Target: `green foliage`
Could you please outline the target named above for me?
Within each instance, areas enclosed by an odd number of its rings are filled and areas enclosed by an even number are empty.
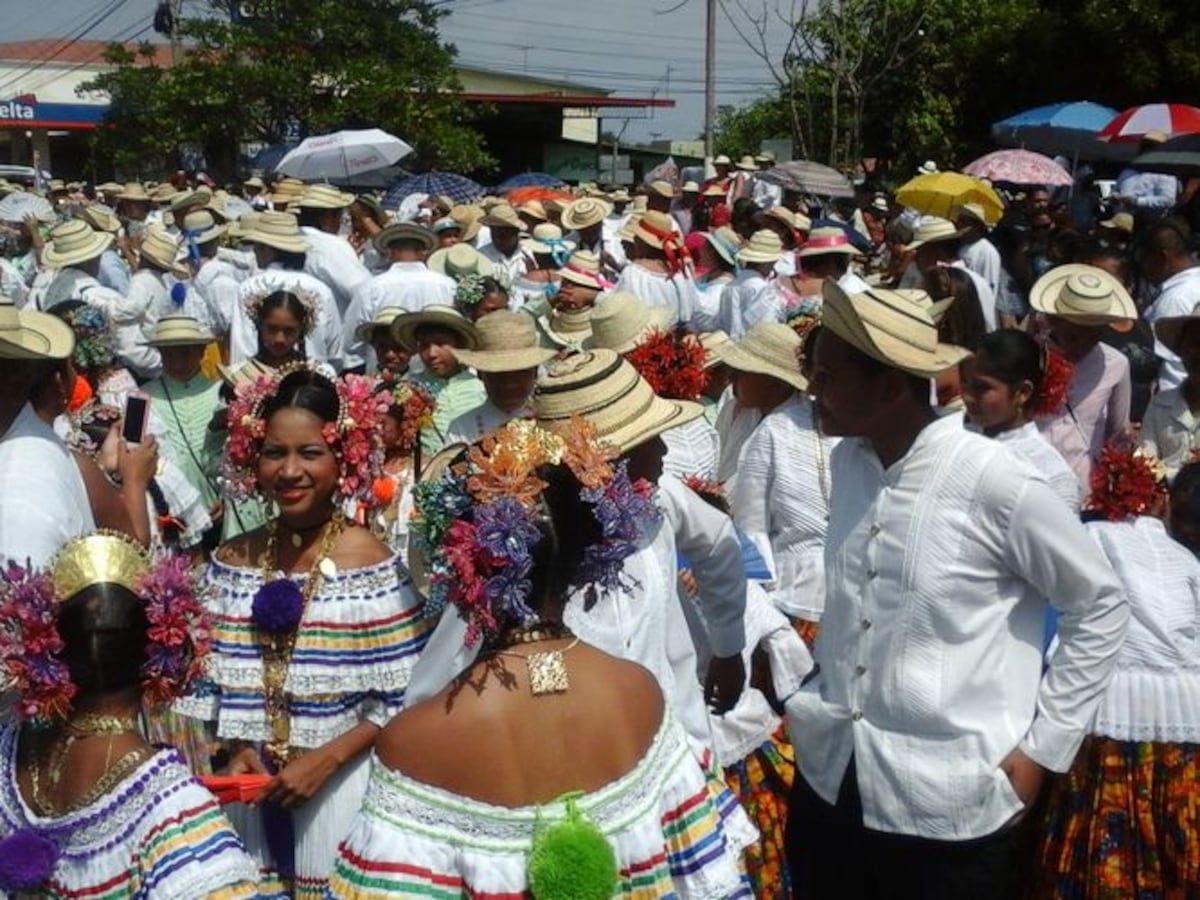
[[[486,167],[491,162],[469,122],[476,113],[456,96],[459,87],[453,67],[455,48],[438,40],[437,23],[445,13],[424,0],[260,0],[252,5],[256,17],[245,23],[232,23],[226,2],[214,1],[211,16],[182,20],[177,33],[182,46],[172,67],[147,64],[153,57],[115,45],[108,54],[117,67],[82,86],[80,90],[106,90],[114,98],[106,121],[111,127],[98,136],[96,149],[121,164],[157,172],[180,144],[201,144],[219,168],[231,169],[238,141],[279,142],[296,122],[314,134],[345,128],[377,126],[401,136],[416,149],[406,164],[459,170]]]
[[[729,106],[718,107],[715,140],[715,152],[736,158],[746,153],[754,153],[765,140],[787,135],[785,103],[778,98],[767,97],[740,108]]]

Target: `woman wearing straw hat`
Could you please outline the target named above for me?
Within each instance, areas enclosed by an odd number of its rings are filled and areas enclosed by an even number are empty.
[[[567,236],[575,241],[579,249],[593,252],[601,262],[606,277],[616,279],[627,261],[615,236],[616,228],[609,229],[609,219],[614,207],[602,198],[584,197],[570,203],[564,210],[562,220],[563,228],[575,234]]]
[[[1032,309],[1045,316],[1050,338],[1074,368],[1064,409],[1058,414],[1038,419],[1038,428],[1067,461],[1083,485],[1089,485],[1092,466],[1106,441],[1128,430],[1130,423],[1131,379],[1128,358],[1100,341],[1106,330],[1129,331],[1139,314],[1126,288],[1104,270],[1088,265],[1070,264],[1050,270],[1035,283],[1029,295]]]
[[[434,397],[436,405],[429,425],[421,430],[421,452],[425,459],[432,459],[445,445],[450,424],[462,414],[484,402],[486,395],[482,382],[457,356],[457,351],[477,349],[479,336],[474,324],[451,306],[431,305],[420,312],[403,314],[394,319],[389,327],[393,340],[421,359],[424,370],[412,378]]]
[[[531,399],[539,368],[555,356],[557,351],[539,347],[537,331],[530,316],[507,310],[500,310],[483,316],[475,322],[478,344],[474,350],[455,348],[454,353],[459,362],[475,370],[483,384],[486,394],[486,401],[455,418],[447,428],[447,443],[475,443],[485,436],[499,429],[512,419],[533,417]]]
[[[665,213],[650,210],[642,216],[633,230],[634,253],[629,264],[622,271],[614,289],[631,293],[651,307],[661,307],[670,311],[672,324],[678,323],[690,328],[697,304],[697,296],[693,266],[682,236],[673,228],[674,220]]]
[[[248,229],[239,229],[240,239],[253,248],[260,272],[240,284],[238,303],[230,332],[230,365],[236,366],[257,356],[259,348],[258,328],[251,318],[248,305],[252,299],[283,291],[312,299],[314,312],[310,319],[305,339],[307,359],[328,363],[336,370],[342,366],[345,357],[342,320],[335,298],[328,286],[304,271],[308,243],[300,232],[294,215],[280,212],[260,213]]]
[[[766,586],[774,603],[793,623],[810,648],[814,643],[824,607],[824,550],[832,484],[829,458],[838,441],[823,433],[798,361],[803,341],[790,326],[764,322],[751,328],[740,340],[723,350],[721,359],[733,372],[733,392],[741,406],[760,412],[762,419],[742,447],[730,501],[734,520],[762,554],[772,575]]]
[[[784,300],[776,284],[774,266],[784,254],[783,244],[774,232],[764,229],[755,232],[737,252],[737,260],[744,268],[722,292],[720,303],[720,327],[736,341],[752,326],[761,322],[784,322]]]
[[[1034,805],[1047,771],[1067,771],[1084,737],[1124,640],[1128,616],[1118,579],[1076,517],[1040,476],[998,443],[965,431],[953,417],[937,417],[929,403],[929,379],[955,363],[956,352],[940,343],[928,309],[900,292],[877,289],[851,296],[829,282],[823,296],[823,327],[816,340],[811,384],[823,429],[844,439],[832,455],[831,508],[825,554],[826,601],[815,653],[819,672],[786,702],[800,774],[789,802],[788,859],[797,896],[864,898],[957,896],[966,885],[972,896],[1008,900],[1025,865],[1020,815]],[[1051,601],[1060,611],[1059,643],[1046,668],[1043,661],[1044,620]]]
[[[559,290],[558,271],[568,260],[575,247],[574,242],[563,239],[562,228],[548,223],[543,223],[534,227],[530,237],[520,241],[521,250],[526,256],[525,270],[510,288],[513,301],[519,307],[553,297]]]

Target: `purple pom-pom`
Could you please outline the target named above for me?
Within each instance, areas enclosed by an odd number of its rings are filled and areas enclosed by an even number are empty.
[[[170,293],[170,297],[173,303],[177,307],[182,307],[187,297],[187,288],[185,284],[178,282],[172,286]]]
[[[56,843],[39,832],[22,829],[0,840],[0,892],[11,893],[37,890],[51,877],[59,856],[59,849]]]
[[[297,583],[289,579],[281,578],[266,583],[255,592],[252,602],[251,617],[257,630],[271,634],[284,634],[297,630],[303,611],[303,595]]]

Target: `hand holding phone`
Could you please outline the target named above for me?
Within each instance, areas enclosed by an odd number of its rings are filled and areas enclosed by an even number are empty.
[[[127,395],[122,422],[122,439],[129,444],[140,444],[144,441],[148,425],[149,415],[150,398],[145,394],[140,392],[132,392]]]

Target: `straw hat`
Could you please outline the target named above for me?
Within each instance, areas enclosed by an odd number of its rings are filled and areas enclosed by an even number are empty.
[[[1162,317],[1155,322],[1153,327],[1156,338],[1173,353],[1179,354],[1179,347],[1183,332],[1190,323],[1200,321],[1200,303],[1197,303],[1190,315]]]
[[[97,232],[83,219],[69,219],[53,228],[50,233],[50,242],[46,245],[43,255],[45,265],[52,268],[66,268],[98,257],[113,244],[114,236],[110,234]]]
[[[706,186],[703,190],[701,196],[704,197],[725,198],[729,189],[721,183],[714,181]]]
[[[645,213],[648,207],[647,198],[645,194],[638,194],[633,198],[631,208],[632,214],[640,216]]]
[[[181,193],[186,193],[177,189],[174,185],[169,182],[164,182],[157,185],[150,191],[149,198],[151,201],[159,204],[167,204],[174,198]]]
[[[462,228],[461,241],[470,242],[478,235],[480,228],[480,222],[486,213],[482,207],[474,205],[456,205],[450,211],[448,216],[458,222]]]
[[[575,242],[563,240],[563,233],[561,228],[548,222],[544,222],[534,227],[531,237],[520,242],[521,250],[533,254],[549,254],[559,251],[569,252],[574,250],[576,246]]]
[[[371,321],[360,324],[355,331],[355,335],[358,340],[370,343],[376,330],[380,328],[389,329],[396,318],[405,313],[404,308],[392,306],[381,309]]]
[[[932,160],[927,160],[917,168],[917,175],[922,175],[937,174],[939,170],[937,163]]]
[[[717,254],[731,266],[737,266],[737,254],[742,241],[739,234],[730,226],[722,226],[714,231],[703,232],[702,236],[713,248]]]
[[[507,203],[502,202],[493,206],[480,221],[481,225],[491,228],[513,228],[519,230],[525,230],[525,225],[511,205]]]
[[[540,201],[536,200],[530,200],[517,207],[517,213],[540,222],[544,222],[548,221],[548,217],[546,209]]]
[[[213,335],[201,326],[195,318],[182,315],[163,316],[156,324],[148,340],[144,342],[144,346],[160,347],[205,346],[214,340]]]
[[[120,193],[123,189],[123,185],[113,181],[110,181],[99,184],[96,188],[98,192],[114,196]]]
[[[624,188],[619,188],[609,193],[607,198],[610,203],[626,203],[630,202],[630,193]]]
[[[700,190],[699,184],[693,180],[689,180],[684,182],[680,189],[681,193],[688,193],[697,194]]]
[[[468,244],[460,243],[440,249],[431,254],[427,261],[427,268],[457,280],[470,275],[488,276],[494,273],[494,264],[478,250]]]
[[[152,198],[141,183],[134,182],[125,184],[116,196],[116,201],[144,202],[147,203],[151,202]]]
[[[796,216],[789,208],[779,205],[775,205],[754,215],[754,220],[761,225],[767,220],[773,219],[781,223],[790,231],[794,232],[797,228],[797,223]]]
[[[198,210],[188,214],[183,221],[183,231],[187,239],[197,244],[204,244],[217,239],[229,230],[229,226],[218,224],[210,211],[204,210]]]
[[[970,219],[986,227],[990,227],[987,221],[985,211],[982,205],[978,203],[970,202],[961,205],[957,207],[955,217],[956,221],[960,221],[965,218]]]
[[[724,351],[733,344],[727,333],[721,330],[703,333],[698,336],[698,340],[706,355],[704,366],[706,370],[710,369],[723,362]]]
[[[396,343],[411,351],[416,349],[415,331],[420,327],[427,325],[449,329],[462,337],[468,349],[476,349],[478,345],[478,334],[474,325],[453,307],[436,304],[431,304],[419,312],[411,313],[403,313],[395,318],[390,325],[391,336]]]
[[[272,191],[265,199],[271,204],[285,205],[293,203],[303,195],[306,185],[298,179],[287,177],[276,183]]]
[[[431,228],[436,236],[448,231],[458,231],[461,233],[463,227],[461,223],[449,216],[445,216],[436,220],[432,223]]]
[[[702,415],[704,409],[697,403],[660,399],[630,363],[611,350],[597,349],[574,354],[551,362],[537,383],[533,399],[536,420],[543,425],[567,424],[573,416],[581,416],[595,427],[600,438],[612,444],[625,453],[670,429],[690,422]]]
[[[238,241],[245,240],[244,235],[251,230],[257,222],[261,213],[257,211],[253,211],[248,213],[244,213],[239,219],[231,223],[228,227],[228,233],[230,237]]]
[[[574,351],[579,351],[592,334],[591,323],[592,307],[575,310],[560,310],[554,309],[538,320],[547,338],[559,348]]]
[[[171,197],[168,207],[168,212],[173,214],[184,208],[192,206],[203,206],[212,201],[212,192],[203,188],[195,191],[186,190],[178,192]]]
[[[1030,292],[1030,304],[1037,312],[1060,317],[1081,325],[1107,325],[1117,331],[1130,331],[1138,317],[1136,306],[1124,286],[1107,272],[1096,267],[1082,264],[1067,264],[1050,270],[1035,282]]]
[[[121,222],[110,208],[101,204],[91,204],[81,209],[79,215],[85,221],[96,231],[109,233],[114,235],[121,230]]]
[[[558,270],[560,280],[596,290],[602,290],[606,287],[601,277],[601,269],[600,258],[594,251],[586,250],[577,250],[571,256],[565,265]]]
[[[921,378],[931,378],[957,364],[964,356],[961,348],[938,342],[937,327],[928,311],[928,297],[925,292],[874,288],[864,293],[849,295],[832,280],[826,280],[823,289],[822,324],[838,337],[866,355],[891,367]]]
[[[727,154],[720,154],[713,158],[713,165],[732,165],[732,160]]]
[[[641,215],[633,229],[633,237],[642,241],[652,247],[662,249],[664,242],[663,234],[670,235],[675,234],[672,218],[666,214],[658,211],[650,210]]]
[[[331,210],[338,210],[347,208],[356,200],[353,194],[344,193],[331,185],[323,184],[310,184],[305,187],[299,197],[292,205],[301,208]]]
[[[758,165],[752,155],[743,155],[735,165],[738,170],[754,172],[758,170]]]
[[[806,215],[802,213],[794,213],[793,218],[795,225],[795,230],[800,233],[808,234],[812,228],[812,223],[810,218]]]
[[[1122,232],[1127,236],[1131,235],[1134,229],[1134,218],[1132,214],[1125,212],[1120,212],[1115,214],[1110,218],[1099,222],[1099,227]]]
[[[0,358],[33,360],[42,359],[65,359],[71,355],[75,346],[75,336],[70,326],[56,316],[33,310],[18,310],[10,298],[0,295]]]
[[[605,296],[593,308],[591,316],[592,335],[584,343],[584,347],[591,349],[609,349],[622,354],[630,352],[652,331],[669,329],[671,324],[671,311],[663,307],[649,307],[640,299],[631,293],[620,291]]]
[[[800,373],[797,355],[803,342],[794,329],[784,323],[764,322],[753,326],[736,342],[731,342],[722,348],[720,361],[738,371],[763,374],[784,382],[799,391],[807,391],[809,381]]]
[[[643,214],[634,214],[629,217],[621,228],[617,230],[616,235],[619,241],[628,243],[632,243],[635,238],[637,227],[640,223]]]
[[[674,185],[669,181],[662,179],[658,179],[648,183],[646,186],[649,192],[665,198],[673,199],[677,197],[678,193]]]
[[[480,372],[514,372],[537,368],[554,357],[558,351],[539,347],[537,330],[533,320],[528,314],[506,310],[499,310],[481,317],[474,323],[478,338],[478,346],[475,350],[455,349],[454,354],[460,363],[474,368]]]
[[[784,255],[784,247],[781,239],[775,232],[765,229],[753,233],[751,237],[741,248],[737,254],[737,261],[744,263],[774,263],[780,260]]]
[[[588,197],[573,201],[567,206],[562,215],[562,223],[564,228],[574,230],[580,230],[602,222],[613,212],[612,205],[601,199]]]
[[[373,243],[377,250],[386,253],[393,245],[403,242],[419,243],[425,252],[431,251],[437,244],[437,239],[433,231],[421,225],[410,222],[400,222],[389,225],[373,237]]]
[[[1142,142],[1147,142],[1160,144],[1166,142],[1170,136],[1167,132],[1160,129],[1153,129],[1146,132],[1142,138]]]
[[[265,211],[258,214],[249,227],[239,229],[240,238],[247,242],[260,244],[286,252],[305,253],[309,250],[309,244],[300,231],[296,217],[288,212]]]
[[[913,251],[927,244],[948,241],[960,240],[966,232],[947,219],[935,216],[923,216],[919,221],[911,243],[905,247],[905,251]]]
[[[242,182],[242,186],[246,188],[256,188],[260,190],[265,189],[265,184],[262,178],[256,175],[249,178]]]
[[[858,251],[853,245],[844,229],[836,226],[822,226],[813,230],[804,246],[798,252],[798,256],[802,258],[830,254],[841,254],[849,256],[857,255]]]
[[[177,263],[180,245],[178,240],[160,226],[147,228],[138,251],[141,259],[149,261],[160,269],[182,278],[186,278],[189,274],[186,268]]]

